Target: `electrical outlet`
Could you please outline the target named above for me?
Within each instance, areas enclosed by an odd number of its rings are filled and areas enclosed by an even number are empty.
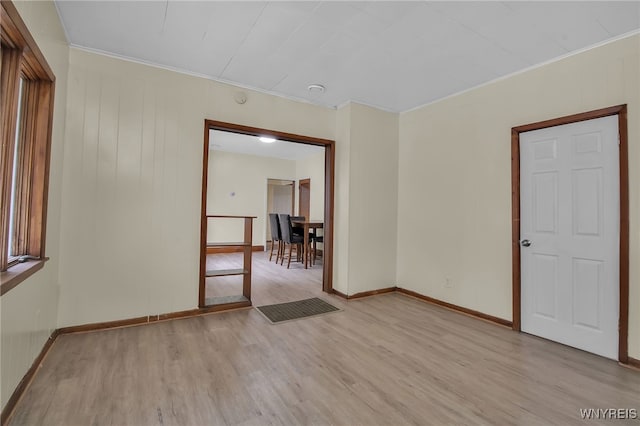
[[[445,276],[445,288],[453,288],[453,284],[451,278],[447,276],[446,278]]]

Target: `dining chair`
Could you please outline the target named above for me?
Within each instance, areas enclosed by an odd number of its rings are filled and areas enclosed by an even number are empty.
[[[281,265],[283,265],[285,252],[286,252],[286,245],[289,245],[288,262],[287,268],[290,268],[291,259],[294,245],[296,249],[296,255],[300,260],[300,249],[304,242],[303,236],[298,234],[294,234],[290,214],[279,214],[278,217],[284,246],[283,250],[283,254],[281,258]]]
[[[304,227],[298,226],[293,226],[293,234],[295,235],[299,235],[303,237],[304,237]],[[316,237],[315,232],[309,232],[309,237],[308,239],[310,248]],[[305,216],[291,216],[291,220],[292,222],[297,221],[303,221],[307,220]],[[315,250],[315,245],[313,245],[313,246]],[[306,257],[306,252],[305,255]]]
[[[277,241],[276,262],[277,263],[282,254],[283,247],[282,234],[280,225],[277,213],[269,213],[269,217],[271,233],[271,247],[269,261],[271,261],[273,255],[274,245]]]
[[[293,226],[292,224],[293,228],[292,227],[293,231],[294,234],[304,236],[304,228],[301,226]],[[291,220],[292,222],[297,221],[305,221],[307,217],[303,216],[291,216]],[[313,237],[313,232],[309,232],[309,239],[310,243]]]
[[[294,226],[292,225],[293,232],[294,234],[303,235],[304,229],[303,227],[298,226]],[[306,220],[305,216],[291,216],[291,221],[304,221]]]
[[[312,244],[313,248],[312,249],[313,253],[312,260],[312,265],[315,265],[316,260],[317,248],[317,243],[322,243],[324,246],[323,241],[324,243],[323,236],[321,235],[314,235],[312,240]]]

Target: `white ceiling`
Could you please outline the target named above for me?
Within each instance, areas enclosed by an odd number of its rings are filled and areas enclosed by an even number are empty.
[[[264,143],[259,141],[258,137],[236,133],[214,130],[210,130],[209,144],[210,149],[235,153],[277,158],[289,160],[302,160],[319,153],[324,152],[324,147],[303,144],[277,140],[271,143]]]
[[[392,111],[404,111],[628,33],[640,29],[640,1],[501,2],[335,1],[254,2],[244,1],[56,1],[70,44],[192,73],[330,107],[353,101]],[[324,94],[311,94],[306,87],[314,83],[325,85]]]

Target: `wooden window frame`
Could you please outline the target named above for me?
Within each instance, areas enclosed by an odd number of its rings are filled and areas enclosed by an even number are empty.
[[[0,73],[0,140],[0,295],[4,294],[41,268],[47,259],[45,255],[46,227],[49,175],[55,84],[55,76],[13,3],[8,0],[0,0],[0,17],[1,66]],[[14,199],[14,227],[10,229],[12,187],[16,188]],[[18,134],[17,171],[14,182],[13,177],[16,134]],[[9,260],[11,253],[15,253],[22,258]],[[10,232],[13,232],[12,247],[8,245]],[[22,97],[19,92],[22,78]],[[17,121],[20,108],[20,122]]]

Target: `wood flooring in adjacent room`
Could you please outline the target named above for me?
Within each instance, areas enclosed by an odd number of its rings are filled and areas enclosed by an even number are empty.
[[[320,296],[343,311],[272,326],[255,308],[148,325],[62,336],[58,338],[17,408],[10,424],[77,425],[283,425],[330,424],[341,425],[466,424],[529,425],[558,424],[585,424],[578,410],[588,408],[640,408],[640,372],[620,366],[615,362],[434,306],[401,294],[388,294],[348,301],[321,292],[321,267],[306,271],[298,264],[288,269],[268,262],[266,254],[257,252],[254,258],[254,305]],[[626,420],[614,424],[639,424]]]

